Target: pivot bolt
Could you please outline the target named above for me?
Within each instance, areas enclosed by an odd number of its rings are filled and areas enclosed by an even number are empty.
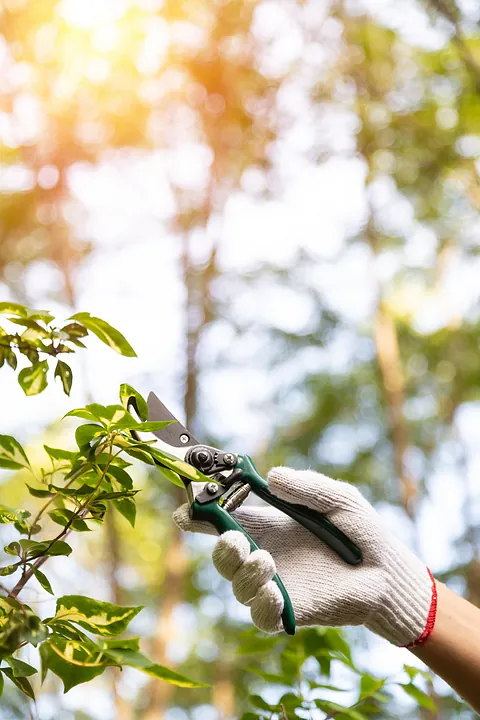
[[[208,483],[205,488],[208,494],[213,495],[215,495],[217,491],[218,487],[219,486],[215,483]]]
[[[182,444],[184,444],[188,443],[190,439],[188,435],[187,434],[183,434],[180,436],[180,440]]]
[[[205,451],[199,451],[197,457],[198,459],[202,464],[208,461],[209,460],[209,456],[207,452]]]
[[[225,453],[223,457],[223,460],[226,465],[231,465],[235,464],[235,457],[233,453]]]

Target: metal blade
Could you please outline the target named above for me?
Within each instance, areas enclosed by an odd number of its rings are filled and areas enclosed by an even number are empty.
[[[178,449],[185,449],[200,444],[194,437],[172,414],[152,391],[148,397],[149,421],[163,421],[170,420],[175,422],[161,430],[153,433],[163,443],[171,448],[169,451],[179,457],[185,456],[185,452],[179,453]]]

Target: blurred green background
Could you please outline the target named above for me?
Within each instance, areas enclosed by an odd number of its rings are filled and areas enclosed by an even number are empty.
[[[263,472],[273,464],[310,467],[357,484],[396,531],[427,562],[437,576],[475,603],[480,603],[480,394],[479,383],[480,269],[480,7],[471,0],[347,0],[338,3],[325,0],[3,0],[0,15],[0,296],[68,316],[76,309],[90,311],[119,327],[136,349],[139,360],[116,357],[96,344],[73,361],[76,379],[70,400],[53,387],[36,398],[25,398],[7,368],[1,375],[2,432],[15,434],[34,453],[44,443],[72,442],[72,430],[57,421],[67,410],[86,401],[115,402],[120,381],[129,382],[145,394],[152,388],[202,439],[239,452],[250,452]],[[212,690],[187,692],[128,671],[103,676],[62,696],[54,677],[38,690],[38,719],[223,720],[242,717],[250,691],[275,699],[275,688],[246,668],[267,670],[279,648],[249,629],[249,615],[210,566],[211,538],[181,537],[170,517],[183,495],[161,478],[138,471],[138,513],[135,531],[118,515],[76,548],[75,561],[51,560],[53,588],[146,607],[134,623],[153,658],[213,684]],[[356,662],[367,672],[394,675],[416,659],[359,629],[346,634]],[[388,711],[393,718],[472,718],[442,682],[426,685],[439,710],[422,709],[393,691]],[[28,507],[31,501],[18,478],[2,471],[2,501]],[[13,689],[2,698],[1,718],[33,717]],[[39,588],[28,591],[31,605],[51,602]],[[331,676],[345,680],[340,667]]]

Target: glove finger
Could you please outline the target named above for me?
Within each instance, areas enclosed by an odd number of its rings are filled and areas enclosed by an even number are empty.
[[[249,506],[237,509],[231,516],[259,543],[262,536],[274,530],[280,530],[285,523],[286,517],[282,512],[274,508]],[[185,503],[174,511],[173,515],[173,519],[176,525],[184,531],[215,535],[219,535],[212,524],[205,522],[192,520],[190,506]]]
[[[287,468],[273,468],[268,475],[269,488],[273,494],[282,499],[295,504],[301,504],[321,513],[328,514],[331,521],[368,555],[369,547],[373,550],[380,542],[380,529],[377,513],[369,502],[364,498],[356,487],[348,483],[332,479],[314,471],[297,471]]]
[[[261,545],[263,536],[268,535],[276,531],[284,530],[285,522],[289,520],[285,514],[273,507],[257,506],[248,506],[244,506],[236,510],[232,515],[236,521],[240,523],[250,535],[254,538],[257,543]]]
[[[275,562],[270,554],[265,550],[256,550],[249,555],[247,559],[243,562],[233,576],[232,587],[236,599],[244,605],[248,605],[258,592],[262,586],[272,579],[276,572]]]
[[[174,511],[173,516],[172,516],[175,523],[181,530],[189,532],[196,532],[211,535],[218,535],[218,533],[214,527],[214,526],[207,522],[193,521],[191,518],[190,506],[186,503],[185,503]]]
[[[215,546],[212,556],[214,566],[221,575],[232,582],[232,586],[235,597],[243,604],[248,604],[257,593],[261,587],[271,580],[276,572],[275,563],[271,555],[266,550],[256,550],[250,554],[250,545],[245,535],[238,531],[228,531],[220,537]]]
[[[270,581],[261,587],[251,602],[251,616],[254,623],[260,630],[269,633],[273,633],[281,631],[283,626],[281,617],[284,606],[284,602],[283,597],[276,583],[272,581]]]
[[[270,470],[268,474],[268,483],[269,489],[273,494],[282,499],[291,502],[305,505],[322,513],[326,513],[337,508],[349,510],[374,510],[368,502],[360,493],[356,487],[348,483],[332,479],[322,474],[310,470],[296,471],[292,469],[283,467],[277,467]]]
[[[220,575],[231,582],[236,572],[247,559],[250,553],[250,545],[248,539],[239,531],[232,530],[225,533],[220,537],[215,546],[212,555],[213,562],[216,569]]]

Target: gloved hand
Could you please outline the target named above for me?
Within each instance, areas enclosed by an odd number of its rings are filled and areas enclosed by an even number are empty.
[[[242,507],[232,513],[262,549],[251,553],[247,539],[238,531],[228,531],[219,538],[213,553],[213,562],[221,575],[232,581],[234,594],[241,603],[250,606],[252,619],[257,626],[268,633],[282,630],[283,597],[271,577],[278,572],[291,598],[298,626],[322,625],[327,626],[363,625],[396,645],[407,646],[423,644],[433,628],[436,609],[436,591],[434,579],[426,566],[404,545],[393,537],[383,525],[378,514],[354,486],[311,471],[296,471],[286,468],[275,468],[268,474],[268,485],[271,493],[286,501],[307,506],[324,514],[362,550],[363,560],[359,566],[348,565],[329,547],[285,514],[271,507]],[[188,505],[183,505],[174,512],[174,520],[181,529],[197,532],[217,534],[211,524],[191,521]]]

